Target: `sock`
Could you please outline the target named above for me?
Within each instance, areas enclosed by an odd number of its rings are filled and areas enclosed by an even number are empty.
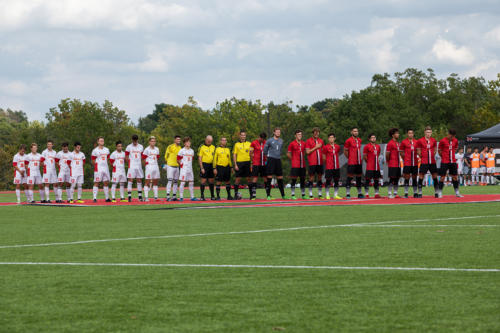
[[[78,184],[77,195],[78,200],[81,200],[82,194],[82,184]]]
[[[153,185],[153,191],[155,200],[156,199],[158,198],[158,187],[157,185]]]
[[[62,187],[58,187],[58,195],[57,193],[58,200],[62,200],[62,195],[63,191]],[[67,193],[68,189],[66,186],[66,191]]]
[[[67,200],[71,200],[69,199],[72,198],[72,191],[71,187],[66,187],[66,192]],[[60,199],[61,201],[62,199],[62,193]]]
[[[358,193],[359,194],[363,193],[361,191],[362,186],[361,181],[361,177],[357,176],[356,177],[356,185]]]
[[[329,192],[332,180],[333,179],[328,178],[326,179],[325,188],[325,196],[329,196]]]
[[[318,196],[321,197],[322,195],[322,181],[320,180],[318,180],[317,185],[318,192]]]
[[[442,191],[444,186],[444,182],[441,180],[439,183],[439,190]]]
[[[437,179],[438,178],[433,178],[433,181],[435,193],[438,193],[439,189],[439,183]]]
[[[150,186],[146,185],[144,187],[144,195],[145,199],[148,199],[149,193],[150,188],[148,187]]]
[[[93,198],[94,200],[97,199],[98,192],[98,188],[97,186],[93,186]]]
[[[116,187],[116,183],[112,183],[111,192],[111,197],[114,201],[115,199]]]
[[[33,201],[32,195],[33,197],[33,191],[28,189],[27,192],[27,199],[29,202]]]
[[[128,198],[131,199],[132,193],[132,188],[133,182],[129,181],[128,180],[127,185]]]
[[[339,179],[334,179],[334,195],[337,196],[338,196],[339,183]]]
[[[418,180],[418,192],[421,196],[422,192],[423,180],[424,179],[420,178]]]
[[[138,197],[141,198],[142,198],[142,183],[137,183]]]
[[[305,181],[305,177],[301,177],[300,179],[300,183],[301,193],[303,195],[305,195],[306,184]]]
[[[459,193],[459,184],[458,180],[453,180],[452,183],[453,183],[453,187],[455,191],[455,194],[458,195]]]
[[[179,196],[182,200],[183,197],[185,182],[180,182],[179,195]]]
[[[405,194],[408,194],[409,188],[409,179],[406,179],[405,177],[404,184],[404,190]]]
[[[388,187],[388,195],[391,196],[392,194],[392,190],[393,186],[392,182],[389,182]]]
[[[253,196],[253,183],[248,183],[248,187],[250,198],[254,197]]]
[[[40,196],[42,201],[45,200],[45,192],[43,188],[41,189],[39,189]]]
[[[50,200],[50,188],[47,186],[45,186],[44,191],[46,200]]]
[[[310,180],[308,184],[309,190],[309,196],[311,197],[313,196],[312,192],[313,182],[311,181]]]
[[[393,191],[393,192],[395,196],[398,195],[399,179],[394,178]]]
[[[169,179],[166,186],[166,197],[169,198],[170,196],[170,194],[172,186],[172,181],[173,180]]]
[[[254,182],[252,184],[252,190],[253,194],[252,192],[253,197],[256,197],[257,185],[257,184],[258,183]]]
[[[22,201],[21,200],[21,193],[20,189],[16,189],[15,191],[16,193],[16,197],[18,202]]]
[[[105,186],[104,184],[103,189],[106,201],[107,200],[109,199],[109,188],[106,184]]]
[[[412,179],[412,187],[414,195],[416,192],[417,194],[417,186],[418,182],[416,177],[415,177],[413,178]]]
[[[217,198],[220,198],[220,185],[216,185],[216,192]]]
[[[72,184],[71,185],[71,197],[67,199],[69,200],[73,200],[74,188],[75,190],[76,184],[74,183]]]
[[[214,197],[214,185],[215,184],[211,183],[209,185],[210,194],[211,192],[211,197]]]
[[[375,193],[377,196],[379,193],[379,179],[375,179],[374,182],[374,186],[373,184]]]
[[[234,194],[235,198],[236,198],[239,192],[239,184],[234,184],[233,188],[234,190]]]
[[[173,190],[172,188],[173,197],[175,197],[177,193],[178,187],[178,181],[175,181],[173,184]]]
[[[369,179],[365,179],[365,185],[364,187],[365,191],[365,195],[368,196],[369,194],[369,184],[370,180]]]
[[[204,198],[205,184],[200,184],[200,188],[201,198]]]
[[[271,193],[271,179],[268,178],[265,184],[266,192],[267,196],[270,197]]]
[[[346,195],[350,195],[350,191],[352,180],[353,178],[348,176],[347,178],[346,185]]]
[[[189,189],[191,198],[194,198],[194,182],[190,181],[192,182],[189,182]]]
[[[120,198],[123,199],[124,199],[124,193],[125,187],[124,183],[120,183]]]
[[[295,188],[296,182],[296,178],[292,178],[291,181],[291,195],[294,196],[295,194]]]
[[[229,198],[231,197],[231,186],[230,184],[226,184],[226,190],[228,199]]]
[[[284,188],[283,179],[277,179],[278,186],[281,196],[284,197],[285,195]]]

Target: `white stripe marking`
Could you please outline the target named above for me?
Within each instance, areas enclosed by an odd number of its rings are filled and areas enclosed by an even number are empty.
[[[487,216],[476,216],[456,217],[444,218],[426,219],[404,220],[399,220],[376,222],[370,222],[354,224],[330,225],[295,227],[270,229],[224,232],[205,233],[187,234],[169,235],[151,236],[133,237],[125,238],[117,238],[63,242],[28,244],[6,245],[0,246],[0,249],[31,247],[44,247],[51,246],[72,245],[121,241],[147,240],[154,239],[184,238],[193,237],[201,237],[212,236],[229,235],[248,234],[274,232],[303,230],[322,229],[332,228],[355,227],[372,226],[384,224],[399,223],[426,222],[455,220],[476,219],[485,218],[500,217],[500,215],[489,215]]]
[[[414,267],[374,267],[362,266],[358,267],[354,266],[323,266],[279,265],[243,265],[221,264],[170,264],[136,263],[112,263],[58,262],[0,262],[0,265],[42,265],[65,266],[107,266],[130,267],[182,267],[205,268],[250,268],[273,269],[300,269],[323,270],[388,270],[411,271],[447,271],[470,272],[500,272],[500,269],[494,268],[468,268]]]

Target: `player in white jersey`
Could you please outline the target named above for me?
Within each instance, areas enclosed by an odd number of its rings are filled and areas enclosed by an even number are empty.
[[[158,200],[158,181],[160,178],[160,173],[158,164],[158,160],[160,156],[159,148],[155,146],[156,144],[156,139],[153,135],[149,139],[149,146],[145,148],[143,152],[142,157],[145,162],[145,184],[144,191],[145,201],[148,201],[148,195],[150,189],[152,186],[155,200]]]
[[[191,199],[191,201],[197,201],[198,199],[194,197],[194,177],[193,173],[192,162],[194,158],[194,152],[191,148],[191,141],[190,137],[183,138],[184,146],[178,153],[177,158],[180,168],[179,180],[180,182],[179,194],[180,196],[179,200],[183,202],[183,197],[185,182],[189,182],[189,188]]]
[[[81,146],[80,142],[74,142],[74,151],[71,153],[70,158],[67,162],[70,166],[70,176],[71,187],[70,194],[70,203],[73,203],[73,200],[75,187],[78,187],[77,203],[85,203],[81,200],[82,192],[82,185],[84,182],[84,172],[85,156],[83,152],[81,152]]]
[[[464,172],[464,153],[463,148],[459,148],[457,153],[455,155],[457,166],[457,171],[460,185],[465,185],[464,180],[463,174]]]
[[[14,183],[16,187],[15,193],[16,191],[17,203],[20,204],[21,202],[21,187],[24,189],[25,195],[28,199],[28,190],[26,176],[25,160],[26,154],[25,156],[26,146],[22,143],[19,148],[18,153],[13,157],[14,179]]]
[[[119,184],[120,188],[120,198],[123,203],[125,201],[124,192],[125,188],[125,184],[127,180],[125,168],[125,158],[126,156],[123,150],[123,146],[121,141],[116,141],[116,149],[110,156],[110,162],[112,166],[112,181],[111,194],[112,202],[116,202],[115,196],[117,184]]]
[[[126,160],[128,164],[128,170],[127,174],[128,182],[127,186],[128,196],[128,201],[131,202],[132,198],[132,189],[134,178],[136,181],[139,201],[143,200],[142,199],[142,178],[144,178],[142,166],[142,153],[144,149],[142,145],[138,143],[138,136],[133,134],[132,139],[132,143],[127,146],[125,150]]]
[[[109,171],[108,160],[110,153],[108,148],[104,147],[104,137],[98,137],[97,142],[97,147],[92,150],[91,157],[92,163],[94,167],[94,175],[93,198],[94,202],[97,202],[97,197],[100,183],[104,184],[103,185],[103,191],[105,195],[106,202],[111,202],[109,195],[109,182],[110,178]]]
[[[65,187],[68,203],[71,199],[71,188],[70,179],[71,175],[69,162],[71,161],[71,153],[68,148],[68,142],[63,142],[61,151],[57,153],[56,158],[56,163],[59,167],[59,172],[57,177],[58,185],[56,193],[56,203],[62,203],[62,193],[63,187]]]
[[[42,181],[44,185],[45,189],[45,198],[41,201],[50,203],[50,185],[52,184],[56,200],[57,202],[57,192],[58,194],[57,185],[57,179],[56,160],[57,152],[53,148],[53,141],[48,139],[47,143],[47,147],[42,153],[43,172]]]
[[[25,155],[25,163],[27,170],[28,197],[29,195],[28,201],[34,204],[34,193],[33,195],[34,186],[37,185],[40,194],[41,200],[44,200],[44,191],[42,185],[42,179],[40,171],[40,167],[42,155],[37,152],[38,147],[36,143],[32,143],[30,147],[31,153]]]

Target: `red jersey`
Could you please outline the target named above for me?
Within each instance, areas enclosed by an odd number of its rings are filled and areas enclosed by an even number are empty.
[[[255,166],[264,166],[267,158],[264,154],[263,150],[266,142],[265,139],[262,143],[258,140],[254,140],[251,144],[250,148],[253,148],[253,152],[252,165]]]
[[[400,143],[396,141],[391,139],[387,144],[386,147],[386,152],[390,152],[389,153],[388,167],[392,168],[396,168],[400,167]]]
[[[306,146],[304,141],[297,142],[297,140],[293,140],[289,145],[288,148],[288,152],[292,153],[291,154],[291,167],[294,168],[305,168],[305,146]]]
[[[437,146],[437,141],[433,138],[431,137],[428,141],[424,136],[417,141],[417,148],[421,148],[421,164],[434,164],[436,163],[435,158],[435,150]]]
[[[441,162],[444,163],[456,163],[455,151],[457,150],[458,146],[458,141],[455,137],[451,141],[446,137],[439,142],[438,150],[439,149],[441,153]]]
[[[321,165],[322,165],[321,150],[321,148],[320,148],[309,154],[308,155],[308,163],[310,166]],[[316,139],[312,137],[307,140],[305,144],[305,148],[309,149],[313,149],[318,143],[322,144],[324,147],[324,141],[320,138]]]
[[[365,145],[363,150],[363,154],[367,156],[366,166],[366,170],[369,171],[380,171],[380,166],[378,162],[378,158],[381,152],[379,144],[375,144],[369,143]]]
[[[338,169],[340,168],[339,159],[340,146],[336,144],[331,145],[333,144],[328,143],[322,147],[322,154],[324,154],[326,158],[326,169],[328,170],[332,170]]]
[[[359,138],[350,137],[350,138],[346,140],[344,147],[346,149],[348,149],[348,165],[353,165],[362,164],[362,160],[361,147],[362,140]]]
[[[400,149],[404,154],[404,166],[416,166],[418,165],[417,154],[417,140],[413,139],[413,140],[406,139],[401,142]]]

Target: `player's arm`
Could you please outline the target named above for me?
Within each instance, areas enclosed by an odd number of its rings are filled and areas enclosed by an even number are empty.
[[[177,156],[177,161],[181,169],[183,167],[183,163],[181,163],[181,162],[183,158],[183,156],[179,154]]]
[[[18,167],[18,163],[15,161],[14,160],[13,165],[14,169],[18,172],[23,176],[24,176],[24,171],[23,171]]]
[[[198,160],[201,173],[205,174],[205,169],[203,167],[203,161],[202,163],[203,156],[203,152],[200,146],[200,149],[198,151]]]
[[[287,157],[290,161],[292,159],[292,155],[291,146],[293,144],[289,143],[291,144],[288,146],[287,155]]]
[[[368,153],[367,147],[368,149],[368,147],[367,144],[363,150],[363,159],[367,164]]]
[[[345,158],[349,158],[349,147],[347,143],[347,141],[344,145],[344,151],[343,149],[344,155],[347,157]]]
[[[442,144],[443,143],[439,142],[438,147],[438,153],[441,158],[442,156]]]
[[[392,147],[387,144],[386,147],[385,158],[388,162],[390,159]]]
[[[147,165],[147,164],[146,160],[148,156],[146,154],[142,153],[141,155],[142,159],[142,164],[143,166]]]
[[[404,160],[405,152],[405,146],[406,145],[402,144],[399,153],[400,158]]]

